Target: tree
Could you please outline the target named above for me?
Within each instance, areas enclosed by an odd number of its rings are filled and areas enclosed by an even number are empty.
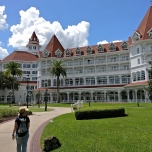
[[[22,68],[20,64],[13,61],[12,61],[10,62],[7,64],[6,63],[4,74],[7,78],[12,77],[12,93],[13,99],[12,103],[15,103],[14,86],[15,78],[14,80],[15,76],[17,76],[21,77],[23,73],[24,72],[20,69]]]
[[[148,85],[149,86],[144,89],[147,91],[147,94],[149,98],[151,101],[152,103],[152,78],[150,79],[149,77]],[[149,75],[152,77],[152,61],[147,62],[149,63],[151,67],[149,68],[151,69],[147,69]]]
[[[57,60],[59,61],[54,61],[51,68],[50,73],[51,75],[57,77],[57,101],[59,104],[60,100],[60,95],[59,91],[60,81],[60,76],[66,77],[67,76],[66,69],[63,63],[65,63],[61,60]]]

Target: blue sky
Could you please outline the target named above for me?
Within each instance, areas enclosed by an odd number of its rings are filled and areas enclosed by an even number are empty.
[[[114,0],[116,1],[110,0],[44,0],[46,1],[38,0],[28,0],[24,1],[18,0],[13,1],[7,0],[1,0],[0,3],[0,58],[4,58],[8,54],[9,54],[14,50],[25,50],[25,46],[33,31],[35,30],[39,38],[41,45],[45,46],[51,38],[53,34],[56,34],[59,40],[63,45],[66,48],[88,45],[94,45],[100,42],[109,42],[117,40],[127,40],[133,33],[137,28],[144,16],[148,9],[150,5],[150,0]]]

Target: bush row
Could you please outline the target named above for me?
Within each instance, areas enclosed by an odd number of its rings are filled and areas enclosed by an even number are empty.
[[[18,110],[10,109],[0,109],[0,117],[4,117],[17,116],[18,112]]]
[[[110,109],[98,110],[100,109],[96,110],[98,109],[91,110],[87,110],[81,111],[83,110],[77,111],[75,112],[75,116],[76,120],[80,120],[95,119],[107,118],[118,117],[125,116],[125,110],[124,108],[120,108],[118,109]]]
[[[0,117],[6,117],[17,116],[18,114],[18,110],[10,109],[0,109]],[[32,110],[31,112],[30,110],[28,115],[32,115]]]

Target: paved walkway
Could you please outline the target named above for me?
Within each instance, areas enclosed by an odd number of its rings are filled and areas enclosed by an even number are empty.
[[[28,143],[27,152],[38,152],[40,151],[39,147],[40,149],[38,142],[39,144],[39,138],[41,134],[41,132],[45,126],[49,121],[55,117],[60,115],[62,114],[69,113],[71,112],[71,108],[65,108],[53,107],[54,110],[49,112],[34,112],[32,116],[30,116],[31,124],[29,131],[30,135],[30,137]],[[0,152],[16,152],[16,140],[13,141],[12,138],[12,133],[14,124],[14,120],[12,120],[5,123],[0,124]]]

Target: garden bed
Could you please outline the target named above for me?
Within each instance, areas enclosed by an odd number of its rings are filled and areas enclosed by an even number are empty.
[[[0,118],[0,123],[7,122],[5,121],[13,120],[14,118],[14,121],[17,116],[11,116],[9,117],[4,117]]]

